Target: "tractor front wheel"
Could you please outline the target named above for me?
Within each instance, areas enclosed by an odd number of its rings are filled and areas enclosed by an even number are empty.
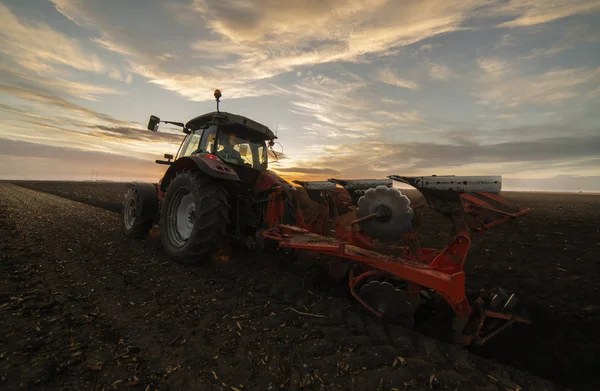
[[[200,172],[184,172],[176,176],[170,183],[163,201],[162,210],[160,218],[162,245],[167,254],[175,260],[184,263],[191,263],[212,259],[222,251],[226,241],[226,233],[230,208],[227,198],[227,192],[218,182]]]
[[[136,188],[132,187],[126,194],[122,205],[121,216],[121,229],[124,235],[129,238],[142,239],[146,237],[151,229],[152,228],[153,220],[152,216],[145,216],[140,213],[141,209],[140,206],[143,202]]]

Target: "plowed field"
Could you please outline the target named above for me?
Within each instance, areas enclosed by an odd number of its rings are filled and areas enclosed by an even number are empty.
[[[516,325],[482,347],[467,349],[446,344],[399,326],[386,325],[368,315],[349,297],[343,284],[332,282],[323,270],[291,261],[283,252],[274,255],[237,253],[228,264],[185,266],[171,262],[162,252],[156,231],[145,241],[124,240],[119,231],[119,208],[128,185],[106,183],[22,182],[0,186],[0,389],[89,389],[312,390],[471,389],[507,390],[600,389],[600,337],[600,258],[600,196],[516,193],[503,195],[535,210],[532,214],[476,238],[466,266],[468,287],[475,289],[499,286],[516,293],[530,311],[534,325]],[[448,222],[425,211],[421,232],[426,245],[441,245],[450,238]],[[408,192],[409,197],[417,199],[417,193]]]

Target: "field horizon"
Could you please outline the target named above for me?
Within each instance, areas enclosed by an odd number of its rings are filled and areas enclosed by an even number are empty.
[[[32,180],[34,179],[4,179],[0,178],[0,183],[74,183],[91,184],[95,183],[100,184],[113,184],[118,185],[131,183],[133,181],[117,180],[60,180],[54,179],[50,180],[40,179]],[[540,194],[576,194],[600,196],[600,191],[572,190],[574,191],[556,190],[538,190],[516,189],[502,189],[500,193],[517,193]],[[397,186],[400,190],[417,191],[419,190],[411,187],[403,187]],[[157,181],[149,181],[152,183],[157,183]],[[292,184],[297,187],[299,185]],[[354,179],[360,179],[359,177]]]

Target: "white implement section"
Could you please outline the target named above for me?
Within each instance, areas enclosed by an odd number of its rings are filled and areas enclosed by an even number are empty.
[[[294,180],[293,183],[295,183],[301,186],[307,190],[335,190],[336,188],[336,184],[332,182],[328,181],[304,181]]]
[[[442,190],[460,192],[482,192],[497,193],[501,191],[502,176],[456,176],[452,175],[440,176],[433,175],[431,176],[411,177],[391,175],[391,179],[408,184],[418,189]]]
[[[383,185],[389,187],[393,187],[393,181],[390,179],[363,179],[349,180],[333,179],[329,179],[330,182],[336,183],[342,186],[348,190],[364,189],[373,188]]]

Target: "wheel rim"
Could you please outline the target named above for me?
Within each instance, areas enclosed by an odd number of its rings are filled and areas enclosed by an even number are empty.
[[[124,216],[123,214],[124,224],[127,229],[131,229],[134,226],[136,217],[137,205],[135,197],[132,197],[127,200],[124,210]]]
[[[186,189],[182,188],[177,190],[174,195],[168,211],[168,233],[170,241],[177,247],[181,247],[185,245],[189,239],[193,231],[195,216],[195,201],[193,195]]]

